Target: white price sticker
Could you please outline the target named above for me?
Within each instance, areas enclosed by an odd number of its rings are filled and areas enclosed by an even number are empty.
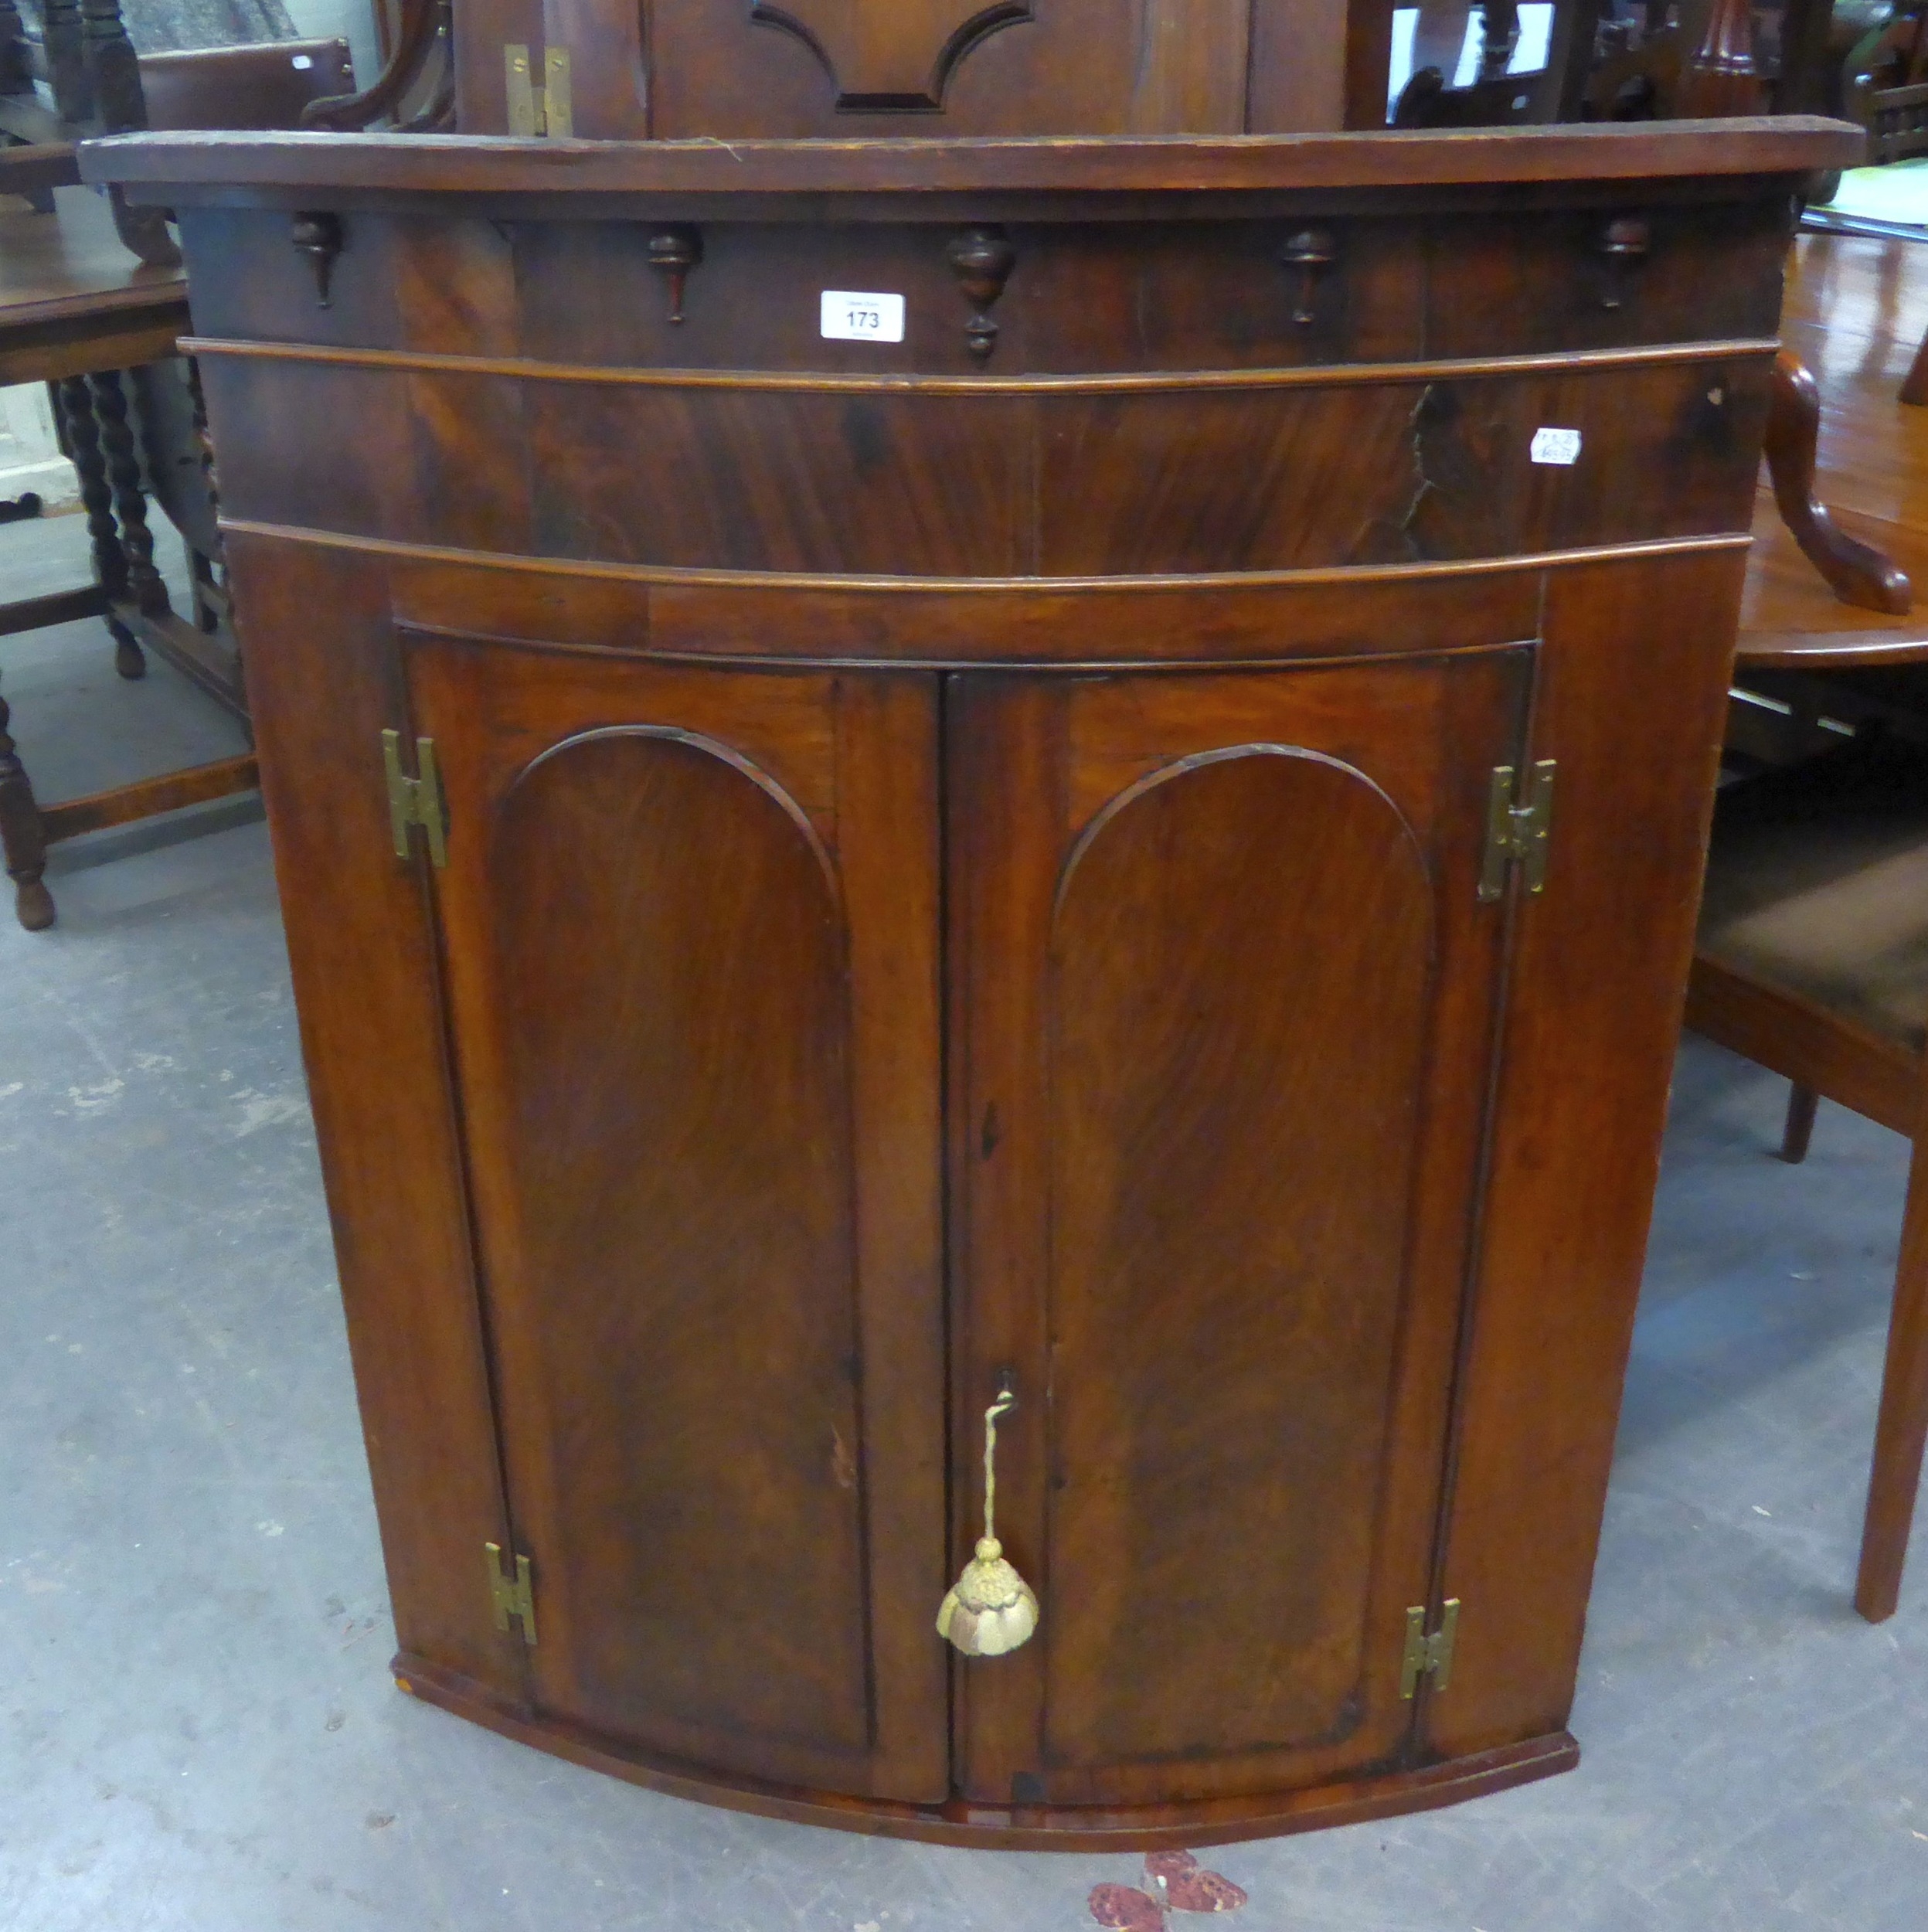
[[[902,342],[905,336],[906,302],[902,294],[825,290],[821,296],[821,335],[825,339]]]
[[[1531,443],[1531,458],[1535,464],[1571,467],[1577,461],[1582,449],[1582,433],[1576,429],[1542,426],[1537,430]]]

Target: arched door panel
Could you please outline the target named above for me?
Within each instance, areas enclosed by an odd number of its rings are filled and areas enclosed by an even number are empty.
[[[977,835],[953,847],[951,957],[970,1027],[954,1036],[952,1199],[958,1205],[956,1410],[967,1433],[988,1387],[1010,1370],[1019,1406],[1000,1430],[999,1535],[1043,1600],[1039,1635],[1024,1651],[957,1671],[963,1787],[984,1801],[1134,1805],[1283,1788],[1399,1764],[1417,1747],[1400,1672],[1407,1608],[1427,1605],[1498,992],[1505,910],[1478,901],[1487,773],[1513,755],[1529,654],[1513,650],[1235,675],[960,681],[949,708],[950,798]]]
[[[532,1699],[546,1716],[689,1765],[872,1795],[932,1799],[946,1790],[942,1671],[923,1626],[943,1584],[936,1207],[931,681],[706,674],[437,641],[410,654],[419,723],[436,737],[451,819],[448,867],[439,876],[453,1024],[512,1513],[535,1583],[539,1642],[527,1651]],[[879,1005],[881,973],[899,984],[909,964],[909,1002]]]

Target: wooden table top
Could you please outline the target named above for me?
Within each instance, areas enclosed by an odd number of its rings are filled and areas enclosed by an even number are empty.
[[[56,213],[44,216],[22,207],[0,215],[0,383],[58,379],[97,370],[129,368],[172,353],[175,339],[191,327],[185,271],[145,264],[119,240],[107,200],[91,189],[69,185],[55,189]]]
[[[1914,611],[1897,618],[1841,604],[1801,554],[1779,517],[1763,475],[1753,527],[1756,540],[1743,608],[1743,631],[1890,632],[1898,639],[1928,637],[1928,409],[1901,404],[1898,393],[1928,323],[1928,243],[1831,233],[1804,233],[1797,238],[1789,281],[1783,338],[1814,373],[1823,407],[1819,457],[1819,492],[1843,529],[1877,546],[1910,573],[1915,588]]]
[[[140,261],[118,239],[106,199],[90,189],[73,185],[54,189],[57,213],[46,216],[23,208],[0,215],[0,328],[66,318],[106,310],[151,308],[169,301],[186,308],[186,281],[182,268],[152,267]]]

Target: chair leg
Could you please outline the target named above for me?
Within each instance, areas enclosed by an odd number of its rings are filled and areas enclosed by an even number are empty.
[[[1928,1160],[1920,1157],[1928,1136],[1918,1136],[1910,1173],[1855,1596],[1855,1607],[1871,1623],[1886,1620],[1896,1607],[1928,1430]]]
[[[1790,1164],[1800,1164],[1807,1155],[1819,1098],[1816,1089],[1797,1083],[1791,1083],[1780,1158]]]
[[[56,909],[43,879],[46,857],[45,834],[31,785],[9,732],[11,710],[4,699],[0,699],[0,852],[4,853],[5,869],[16,887],[16,913],[20,924],[29,932],[43,930],[54,923]]]

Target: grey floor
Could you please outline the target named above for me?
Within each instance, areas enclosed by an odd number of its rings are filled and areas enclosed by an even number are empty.
[[[1128,1858],[984,1854],[889,1844],[726,1815],[634,1790],[496,1738],[398,1694],[384,1669],[392,1644],[264,828],[202,816],[201,836],[165,845],[104,834],[52,876],[62,920],[47,934],[0,934],[0,1918],[8,1932],[1076,1932],[1094,1882],[1136,1877]],[[1847,1605],[1906,1162],[1898,1138],[1828,1107],[1804,1169],[1769,1159],[1783,1094],[1777,1082],[1709,1047],[1685,1051],[1574,1726],[1586,1753],[1576,1774],[1445,1813],[1221,1850],[1207,1859],[1250,1891],[1246,1932],[1766,1932],[1821,1927],[1906,1932],[1928,1927],[1928,1553],[1888,1626],[1863,1625]],[[165,672],[121,686],[96,628],[0,642],[0,668],[24,753],[50,797],[232,748],[232,729]],[[76,536],[72,524],[0,531],[0,595]]]

